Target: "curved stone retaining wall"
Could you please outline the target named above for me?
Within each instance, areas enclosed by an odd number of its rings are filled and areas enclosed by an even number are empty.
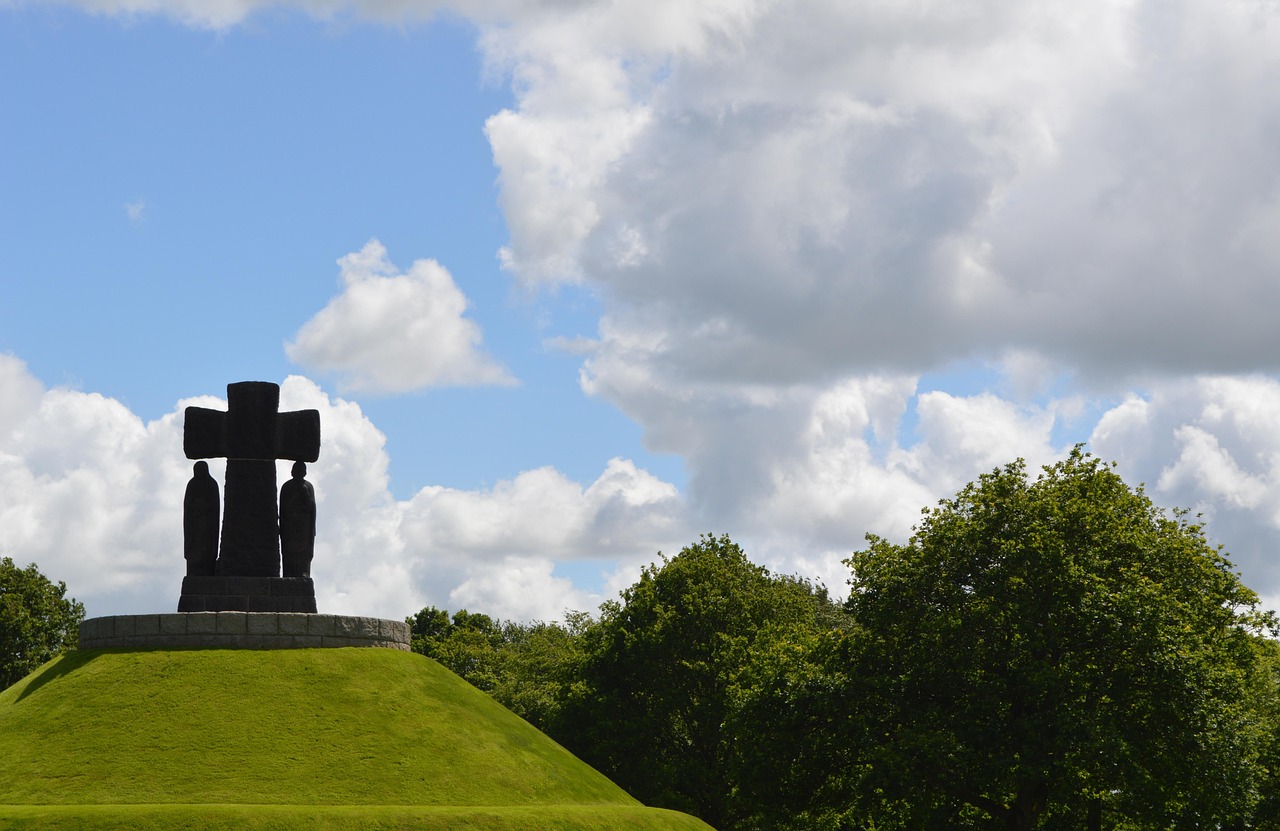
[[[382,647],[408,651],[410,647],[409,627],[405,622],[374,618],[320,614],[273,612],[188,612],[159,614],[98,617],[83,621],[79,628],[79,648],[86,649],[121,647],[132,648],[148,647],[161,648],[187,647],[265,649],[342,647]]]

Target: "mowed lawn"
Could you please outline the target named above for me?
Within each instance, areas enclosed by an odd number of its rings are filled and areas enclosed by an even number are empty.
[[[706,825],[686,815],[647,808],[518,717],[431,660],[389,649],[194,650],[95,650],[69,653],[0,693],[0,828],[144,828],[517,829],[707,829]]]

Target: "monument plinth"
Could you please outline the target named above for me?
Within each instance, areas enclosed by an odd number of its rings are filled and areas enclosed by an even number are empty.
[[[98,617],[84,621],[79,628],[79,649],[116,648],[175,648],[274,649],[348,647],[378,647],[410,651],[411,635],[407,622],[374,618],[305,613],[223,611]]]
[[[231,611],[254,612],[294,612],[317,613],[313,580],[309,577],[245,577],[187,576],[183,580],[178,612],[210,612]]]

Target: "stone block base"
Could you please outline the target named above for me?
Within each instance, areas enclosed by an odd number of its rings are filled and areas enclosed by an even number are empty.
[[[350,647],[380,647],[410,651],[410,632],[408,623],[377,618],[299,613],[223,611],[98,617],[83,621],[79,628],[79,648],[213,648],[264,649]]]
[[[182,591],[177,612],[221,612],[226,611],[315,613],[317,609],[313,582],[310,577],[239,577],[217,576],[188,576],[183,578]]]

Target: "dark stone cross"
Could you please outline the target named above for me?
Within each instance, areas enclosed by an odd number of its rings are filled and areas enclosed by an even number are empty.
[[[280,532],[277,504],[276,459],[313,462],[318,458],[320,443],[320,421],[317,409],[279,413],[279,386],[269,382],[240,382],[227,386],[228,408],[226,412],[197,407],[185,408],[184,449],[187,459],[226,458],[221,539],[215,574],[220,577],[279,577],[281,573]]]

